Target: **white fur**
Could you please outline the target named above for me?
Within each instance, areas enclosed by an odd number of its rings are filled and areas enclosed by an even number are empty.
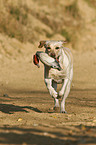
[[[59,63],[62,69],[60,70],[52,68],[49,65],[48,67],[49,62],[51,63],[50,61],[51,59],[46,56],[46,58],[45,55],[43,60],[42,54],[41,59],[44,61],[42,61],[44,64],[44,77],[45,83],[48,89],[50,94],[54,99],[54,107],[59,107],[59,103],[58,96],[63,98],[62,99],[60,109],[61,114],[62,113],[66,113],[65,108],[65,101],[70,91],[70,88],[73,76],[73,64],[72,55],[69,49],[68,48],[64,48],[62,44],[64,43],[61,41],[46,41],[45,45],[46,51],[45,51],[50,57],[53,52],[55,54],[56,58],[59,57]],[[57,94],[57,85],[58,83],[62,83],[62,86],[59,92]],[[52,48],[49,50],[46,48],[48,47]],[[56,50],[56,49],[54,48],[58,47],[60,48]],[[46,64],[45,58],[47,61],[47,63]],[[49,61],[48,63],[48,61],[48,59]]]

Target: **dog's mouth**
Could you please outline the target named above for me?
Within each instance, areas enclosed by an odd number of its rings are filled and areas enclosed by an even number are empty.
[[[59,61],[59,57],[60,56],[56,57],[55,53],[51,53],[50,56],[56,60],[58,63]]]
[[[50,56],[54,58],[56,58],[56,57],[55,53],[51,53]]]

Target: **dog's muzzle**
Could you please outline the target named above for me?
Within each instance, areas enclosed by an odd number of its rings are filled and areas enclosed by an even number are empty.
[[[55,58],[55,53],[51,53],[50,56],[54,58]]]
[[[50,53],[52,54],[49,56],[53,57],[59,64],[59,57],[60,56],[56,57],[55,53]]]

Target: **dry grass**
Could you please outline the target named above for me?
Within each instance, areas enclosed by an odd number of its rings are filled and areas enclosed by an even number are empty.
[[[96,9],[96,0],[85,0],[89,5],[90,6]]]
[[[7,35],[12,38],[15,38],[22,42],[28,42],[35,43],[33,42],[38,41],[41,39],[50,39],[54,38],[54,36],[59,34],[60,35],[70,43],[71,41],[72,46],[76,47],[77,50],[77,46],[75,44],[77,39],[78,40],[80,37],[81,33],[84,28],[85,30],[87,25],[84,21],[84,19],[82,19],[82,15],[79,9],[78,1],[76,0],[71,1],[71,0],[68,2],[62,1],[64,0],[59,1],[53,0],[54,1],[48,0],[50,1],[40,0],[28,0],[24,1],[14,0],[14,4],[12,0],[1,0],[2,4],[2,6],[0,10],[0,33],[3,33]],[[86,0],[90,5],[94,5],[95,7],[95,1],[93,0]]]
[[[64,24],[65,22],[65,28],[67,24],[66,19],[63,19],[62,15],[60,17],[58,14],[58,18],[55,16],[57,16],[57,9],[54,9],[54,11],[52,11],[52,15],[50,12],[43,11],[43,8],[41,11],[37,9],[38,10],[34,9],[34,10],[30,8],[26,5],[21,4],[23,3],[18,3],[17,5],[13,5],[13,3],[9,3],[5,2],[7,3],[3,5],[3,9],[5,9],[5,13],[2,11],[1,10],[0,17],[0,32],[3,33],[7,34],[10,37],[15,38],[23,42],[30,41],[28,42],[32,42],[37,39],[36,38],[35,32],[41,34],[42,34],[42,29],[41,32],[39,28],[37,25],[34,29],[32,26],[32,21],[30,25],[30,20],[29,15],[33,16],[36,20],[37,19],[47,26],[52,29],[53,32],[51,33],[46,30],[43,30],[47,38],[51,38],[53,36],[57,33],[61,33],[61,35],[65,37],[69,42],[71,40],[66,28],[66,33],[64,29],[62,31],[62,27]],[[75,14],[77,10],[76,3],[73,3],[73,4],[66,7],[66,6],[61,8],[63,9],[64,7],[64,11],[62,9],[62,14],[65,12],[68,13],[65,15],[68,15],[74,18],[77,18],[74,16],[76,16]],[[48,4],[49,5],[51,5],[50,10],[48,11],[52,10],[54,5],[55,5],[58,7],[60,7],[59,2],[53,1],[45,2],[47,1],[42,0],[41,2],[37,1],[39,4],[39,5],[41,4],[44,6]],[[57,18],[55,20],[54,17],[56,17]],[[35,3],[35,1],[33,2]],[[34,22],[34,19],[33,20]]]
[[[79,19],[77,18],[81,19],[80,18],[79,10],[77,4],[77,0],[75,0],[73,3],[65,7],[66,12],[73,17]]]
[[[12,5],[9,5],[5,4],[8,6],[5,6],[6,12],[6,13],[2,11],[1,10],[0,17],[0,32],[8,35],[9,37],[18,39],[19,40],[22,42],[29,41],[28,38],[29,37],[26,37],[28,31],[27,27],[28,23],[28,14],[26,10],[25,10],[23,6],[21,8],[19,5],[16,7]]]

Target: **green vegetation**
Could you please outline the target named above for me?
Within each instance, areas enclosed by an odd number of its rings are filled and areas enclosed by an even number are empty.
[[[55,35],[58,37],[56,34],[61,34],[65,39],[66,37],[67,42],[72,42],[70,43],[75,44],[76,42],[75,40],[79,38],[80,40],[80,35],[83,35],[81,30],[85,30],[87,24],[86,23],[82,16],[82,5],[76,0],[66,2],[53,0],[54,1],[48,1],[40,0],[42,1],[34,0],[22,1],[18,0],[14,0],[14,2],[9,0],[1,0],[2,2],[0,6],[0,33],[5,33],[3,34],[7,35],[12,38],[15,38],[22,42],[29,42],[34,43],[34,42],[46,37],[46,39],[53,39]],[[89,5],[94,7],[93,10],[96,6],[96,1],[94,0],[83,0],[87,6]],[[95,26],[95,16],[93,13],[92,22]],[[84,13],[84,14],[86,18],[86,13]],[[88,10],[87,14],[88,16],[88,12],[90,13]],[[90,17],[89,15],[91,21],[91,13]]]
[[[3,11],[1,11],[0,16],[0,32],[3,33],[7,34],[9,37],[18,39],[19,41],[23,42],[30,41],[29,39],[32,38],[32,36],[30,36],[30,38],[29,37],[28,35],[26,38],[26,36],[28,32],[27,26],[28,24],[28,14],[25,8],[26,7],[20,6],[18,4],[18,8],[17,6],[9,5],[6,4],[5,6],[6,12],[5,14]]]
[[[29,8],[27,5],[22,5],[24,4],[19,3],[16,5],[10,4],[6,2],[6,5],[4,2],[4,8],[6,11],[6,13],[5,14],[2,10],[0,13],[0,32],[5,34],[12,38],[15,38],[22,42],[24,42],[28,41],[33,43],[33,42],[39,38],[39,35],[43,35],[45,32],[45,34],[47,38],[51,38],[57,33],[59,33],[66,38],[66,39],[69,43],[71,41],[71,37],[69,33],[68,34],[67,29],[65,30],[64,28],[62,31],[62,26],[64,25],[64,21],[63,19],[59,21],[59,19],[57,20],[57,10],[54,9],[54,11],[52,15],[48,14],[46,14],[46,10],[44,13],[44,10],[40,11],[37,11],[35,8],[34,10]],[[77,2],[76,1],[72,3],[74,4],[68,5],[70,6],[65,6],[64,12],[68,17],[68,13],[70,18],[73,17],[74,19],[78,17],[76,16],[79,16],[79,14],[77,6]],[[29,15],[33,17],[32,18],[40,20],[43,24],[47,25],[53,32],[51,33],[46,30],[42,29],[41,30],[39,25],[37,24],[33,26],[33,24],[29,17]],[[65,22],[65,27],[66,29],[67,25]],[[54,19],[55,17],[56,19]]]
[[[1,17],[0,26],[0,32],[3,33],[4,33],[13,38],[15,37],[16,38],[21,41],[23,41],[24,37],[23,33],[24,35],[24,28],[21,22],[20,24],[15,18],[8,14],[7,17],[3,17],[1,14],[0,19]]]
[[[65,7],[66,12],[70,14],[72,15],[70,16],[73,16],[75,18],[80,17],[77,5],[77,0],[76,0],[70,5]]]
[[[22,24],[26,25],[28,20],[28,15],[24,8],[23,7],[19,8],[21,7],[16,7],[10,6],[9,8],[9,12],[16,20],[21,22]]]
[[[68,32],[64,29],[62,30],[61,31],[61,35],[66,38],[66,41],[69,42],[71,41],[71,37]]]
[[[85,0],[89,5],[90,6],[96,9],[96,0]]]

